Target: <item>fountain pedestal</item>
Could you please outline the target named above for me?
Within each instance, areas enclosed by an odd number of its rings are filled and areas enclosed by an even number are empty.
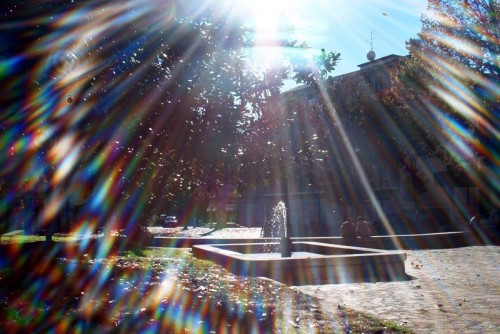
[[[281,237],[280,243],[281,257],[285,258],[286,257],[291,257],[292,249],[292,245],[290,237]]]

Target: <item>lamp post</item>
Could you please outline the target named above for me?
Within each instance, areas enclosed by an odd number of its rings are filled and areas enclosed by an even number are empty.
[[[289,151],[284,149],[288,133],[283,130],[282,136],[281,161],[282,166],[284,173],[284,185],[285,214],[284,221],[283,225],[280,230],[280,249],[282,258],[286,258],[291,257],[291,249],[290,226],[290,206],[289,179],[289,169],[290,164],[286,162],[286,156]],[[283,120],[287,120],[284,114],[285,110],[283,108]]]
[[[288,169],[285,169],[285,211],[284,226],[280,230],[281,235],[280,238],[280,249],[282,258],[291,257],[291,249],[290,226],[290,200],[288,180]]]
[[[48,189],[45,196],[48,196],[49,202],[44,203],[46,207],[44,211],[46,215],[48,206],[50,209],[51,202],[54,198],[57,187],[53,183],[54,176],[55,172],[54,171],[55,167],[53,163],[52,164],[46,156],[46,162],[48,166],[47,171],[47,187]],[[51,221],[45,222],[47,224],[45,232],[45,242],[53,242],[54,226],[54,222],[52,218]],[[57,144],[58,138],[58,134],[54,133],[48,143],[47,149],[45,153],[47,155],[51,148],[54,149]]]

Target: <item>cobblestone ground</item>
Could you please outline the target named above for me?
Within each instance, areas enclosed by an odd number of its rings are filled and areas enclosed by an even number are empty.
[[[293,288],[321,299],[326,309],[332,309],[340,303],[357,310],[366,312],[387,320],[410,327],[418,333],[500,333],[500,246],[480,246],[451,249],[408,251],[405,266],[406,274],[413,276],[411,280],[405,281],[370,283],[315,285],[295,287]]]

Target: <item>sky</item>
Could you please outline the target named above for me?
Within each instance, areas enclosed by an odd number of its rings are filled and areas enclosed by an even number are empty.
[[[323,48],[328,52],[341,53],[341,58],[335,71],[332,75],[334,76],[358,70],[358,65],[368,61],[366,56],[372,47],[370,41],[373,36],[373,50],[378,58],[392,54],[403,55],[408,54],[404,42],[416,37],[421,28],[420,18],[427,5],[427,0],[306,0],[273,0],[240,0],[246,2],[254,16],[257,28],[263,31],[272,30],[279,15],[284,15],[294,28],[296,39],[300,42],[305,42],[314,49],[319,50]]]
[[[421,28],[420,18],[427,5],[427,0],[354,0],[348,1],[342,0],[330,1],[312,0],[311,5],[303,15],[310,23],[308,30],[305,30],[305,37],[313,48],[324,48],[328,51],[333,51],[341,53],[341,59],[336,70],[337,75],[357,70],[357,65],[367,62],[366,54],[371,50],[370,39],[373,35],[373,50],[378,58],[392,54],[403,55],[407,54],[405,42],[412,38],[416,37]],[[313,2],[319,2],[315,7]],[[328,2],[328,7],[324,4]]]

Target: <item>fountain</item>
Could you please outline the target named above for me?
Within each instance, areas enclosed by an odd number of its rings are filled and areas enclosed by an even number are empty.
[[[235,274],[246,276],[264,276],[290,285],[356,282],[366,282],[407,279],[404,263],[406,259],[406,253],[399,251],[393,251],[340,245],[309,241],[303,241],[299,238],[295,237],[292,242],[288,232],[286,208],[284,203],[280,202],[272,211],[271,219],[265,224],[261,232],[263,243],[239,243],[229,244],[195,245],[192,248],[193,255],[198,258],[213,261]],[[275,242],[279,235],[279,243]]]
[[[288,228],[288,218],[286,204],[281,200],[272,210],[270,219],[266,221],[261,231],[261,237],[264,238],[266,243],[270,247],[265,247],[265,251],[270,253],[273,252],[270,241],[274,238],[280,238],[280,249],[281,257],[285,258],[287,257],[291,257],[291,239],[289,235]]]

